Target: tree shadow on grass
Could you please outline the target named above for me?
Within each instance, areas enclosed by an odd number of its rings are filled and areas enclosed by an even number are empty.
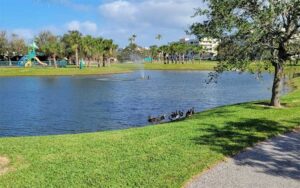
[[[276,108],[272,106],[270,106],[270,102],[268,101],[257,101],[257,102],[245,104],[244,103],[243,108],[247,109],[256,110],[260,110],[262,109],[267,110],[271,110],[276,109],[280,110],[282,108]],[[281,105],[283,108],[288,107],[288,103],[281,102]]]
[[[204,128],[200,129],[202,135],[193,139],[197,145],[205,145],[217,152],[229,156],[236,154],[243,149],[267,138],[281,133],[287,132],[289,128],[280,124],[275,121],[264,119],[254,119],[243,119],[238,122],[227,122],[225,126],[222,127],[214,125],[209,125],[210,128]],[[287,137],[276,142],[272,150],[263,149],[258,146],[257,150],[243,152],[235,157],[236,163],[240,165],[247,165],[254,166],[260,169],[262,173],[267,173],[273,175],[283,176],[295,179],[300,177],[300,138],[290,138],[288,135]],[[299,120],[290,120],[292,121],[299,122]],[[286,156],[285,153],[289,153]]]

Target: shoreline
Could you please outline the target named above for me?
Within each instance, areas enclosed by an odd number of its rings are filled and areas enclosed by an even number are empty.
[[[47,68],[40,67],[30,68],[10,67],[4,68],[0,66],[0,78],[4,77],[31,76],[75,76],[98,75],[127,73],[138,70],[142,70],[137,64],[114,64],[108,67],[104,67],[96,68],[98,67],[85,68],[81,70],[79,68],[69,67],[65,68],[61,68],[45,67]],[[214,69],[215,63],[203,63],[201,64],[170,64],[166,65],[162,64],[143,64],[143,70],[152,70],[171,71],[213,71]]]

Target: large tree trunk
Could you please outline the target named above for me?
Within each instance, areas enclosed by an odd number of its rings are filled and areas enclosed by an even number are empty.
[[[283,73],[283,64],[278,62],[279,63],[273,63],[273,65],[275,68],[274,78],[272,90],[272,95],[271,104],[269,105],[276,107],[281,107],[280,98],[281,84],[281,80]]]

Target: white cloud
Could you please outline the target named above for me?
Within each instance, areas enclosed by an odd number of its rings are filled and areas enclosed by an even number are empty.
[[[195,18],[191,18],[195,11],[194,9],[200,6],[199,0],[167,0],[163,1],[159,0],[148,0],[138,1],[120,0],[110,2],[99,6],[99,10],[102,15],[108,19],[122,25],[131,25],[144,27],[145,26],[151,27],[170,28],[186,28],[195,21]]]
[[[80,30],[80,22],[78,21],[72,21],[68,23],[67,22],[66,26],[68,30]]]
[[[128,37],[133,34],[137,34],[137,42],[142,45],[149,46],[149,45],[166,43],[178,40],[182,37],[187,37],[185,32],[192,23],[199,21],[199,17],[197,18],[192,17],[195,12],[195,8],[203,7],[204,3],[199,0],[111,0],[99,5],[98,9],[102,17],[104,17],[107,24],[109,24],[109,28],[102,28],[106,30],[104,34],[105,37],[111,37],[123,46],[128,44]],[[160,42],[154,39],[159,32],[163,37]]]
[[[80,21],[75,20],[73,21],[72,21],[66,24],[67,31],[68,30],[77,30],[85,34],[96,34],[98,31],[98,27],[96,23],[89,21],[80,22]]]
[[[96,33],[98,29],[97,24],[93,22],[89,21],[86,21],[82,23],[81,26],[82,28],[88,32],[92,33]]]
[[[53,25],[53,23],[49,23],[50,25],[38,28],[17,28],[10,32],[14,32],[27,39],[31,39],[41,31],[48,30],[56,34],[61,35],[65,33],[69,30],[78,30],[84,34],[89,34],[95,36],[101,36],[112,39],[122,47],[128,44],[128,38],[133,34],[137,34],[137,43],[143,46],[147,46],[155,44],[165,44],[169,42],[178,40],[182,37],[186,37],[185,30],[194,22],[200,18],[192,18],[196,8],[202,7],[205,5],[199,0],[105,0],[97,7],[93,7],[89,2],[79,3],[84,1],[62,0],[35,0],[42,2],[55,3],[63,6],[81,11],[89,10],[90,11],[88,15],[83,13],[74,15],[74,20],[60,25]],[[162,40],[160,41],[154,40],[157,34],[162,34]],[[95,19],[93,16],[98,16],[97,21],[90,21]]]
[[[110,3],[104,4],[99,6],[99,9],[100,13],[106,17],[119,22],[134,22],[138,19],[136,19],[136,15],[138,12],[138,7],[135,6],[131,3],[127,1],[119,0],[120,1],[115,1]]]
[[[84,34],[89,34],[94,36],[98,36],[102,34],[100,30],[98,28],[97,24],[91,21],[86,21],[82,22],[75,20],[74,20],[60,26],[49,25],[47,26],[43,26],[37,29],[22,28],[18,28],[7,30],[7,31],[9,35],[14,34],[18,35],[19,37],[24,38],[26,42],[31,42],[34,38],[36,36],[41,32],[44,31],[49,31],[57,35],[62,35],[68,31],[69,30],[77,30]]]

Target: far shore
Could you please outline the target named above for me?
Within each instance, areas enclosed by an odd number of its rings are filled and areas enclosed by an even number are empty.
[[[104,67],[99,67],[94,66],[90,68],[86,67],[82,69],[76,68],[74,65],[68,66],[65,68],[43,67],[24,68],[22,67],[0,67],[0,77],[26,76],[75,76],[98,75],[117,74],[124,73],[128,73],[134,71],[143,69],[146,70],[152,70],[175,71],[214,71],[214,69],[217,65],[217,61],[195,61],[193,64],[192,62],[181,64],[163,64],[162,62],[158,63],[157,62],[151,63],[144,63],[140,64],[130,63],[122,63],[112,64],[108,66]],[[249,69],[250,72],[256,72],[257,67],[254,63]],[[289,72],[293,69],[299,69],[299,66],[287,66],[286,68]]]
[[[215,66],[216,66],[216,62],[205,62],[201,63],[197,62],[198,63],[176,64],[150,63],[137,64],[129,63],[123,63],[113,64],[106,67],[89,67],[91,68],[86,67],[82,69],[77,68],[74,66],[69,66],[65,68],[43,67],[24,68],[22,67],[0,67],[0,77],[23,76],[72,76],[95,75],[102,75],[113,74],[126,73],[141,69],[150,70],[176,70],[180,71],[193,70],[200,70],[213,71]]]

